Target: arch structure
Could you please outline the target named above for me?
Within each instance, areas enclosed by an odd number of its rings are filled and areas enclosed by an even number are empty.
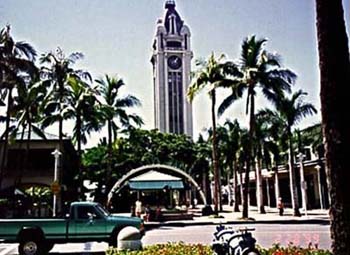
[[[124,186],[128,180],[140,174],[149,170],[164,170],[168,172],[172,172],[177,174],[181,176],[195,186],[195,187],[199,193],[203,201],[204,205],[207,205],[206,197],[200,187],[197,183],[190,175],[183,171],[177,168],[171,166],[159,164],[154,164],[152,165],[148,165],[137,168],[132,170],[126,174],[119,180],[116,182],[108,194],[107,204],[109,204],[114,194],[116,194],[120,192],[120,191]]]

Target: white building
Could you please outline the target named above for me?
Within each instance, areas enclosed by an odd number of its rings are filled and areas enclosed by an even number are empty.
[[[190,83],[191,61],[193,54],[191,50],[190,31],[188,27],[180,17],[175,8],[175,2],[168,0],[165,5],[166,10],[164,19],[159,19],[157,23],[156,32],[153,47],[153,54],[151,60],[153,67],[154,95],[154,105],[155,127],[162,132],[166,132],[180,134],[185,134],[192,136],[193,131],[192,114],[192,106],[188,101],[186,96],[188,87]]]

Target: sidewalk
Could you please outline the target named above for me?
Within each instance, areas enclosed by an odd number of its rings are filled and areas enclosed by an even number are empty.
[[[266,214],[260,214],[257,209],[258,208],[250,205],[248,214],[249,218],[248,220],[242,220],[242,207],[240,207],[240,212],[233,212],[233,207],[226,205],[223,206],[223,212],[219,212],[219,217],[207,216],[201,216],[201,210],[202,206],[198,205],[196,209],[189,209],[189,212],[194,214],[193,220],[168,221],[164,222],[145,222],[146,229],[149,229],[164,226],[178,226],[195,225],[228,224],[298,224],[329,224],[329,220],[328,210],[316,209],[307,211],[307,216],[301,208],[300,211],[303,216],[297,217],[293,216],[293,212],[291,208],[285,208],[283,216],[279,216],[278,211],[276,208],[265,207]]]

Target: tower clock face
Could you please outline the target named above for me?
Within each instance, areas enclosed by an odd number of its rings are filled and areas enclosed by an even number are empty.
[[[182,63],[182,61],[180,57],[173,55],[169,57],[168,60],[168,66],[173,69],[179,69],[181,67]]]

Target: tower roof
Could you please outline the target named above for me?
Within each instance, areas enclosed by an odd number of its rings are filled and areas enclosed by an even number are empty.
[[[165,8],[167,9],[171,8],[175,8],[176,5],[174,0],[167,0],[165,4]]]
[[[182,22],[181,18],[175,9],[176,5],[174,0],[167,0],[165,4],[165,9],[167,9],[164,21],[164,25],[166,29],[167,32],[171,34],[180,34],[181,29],[183,25],[183,20]]]

